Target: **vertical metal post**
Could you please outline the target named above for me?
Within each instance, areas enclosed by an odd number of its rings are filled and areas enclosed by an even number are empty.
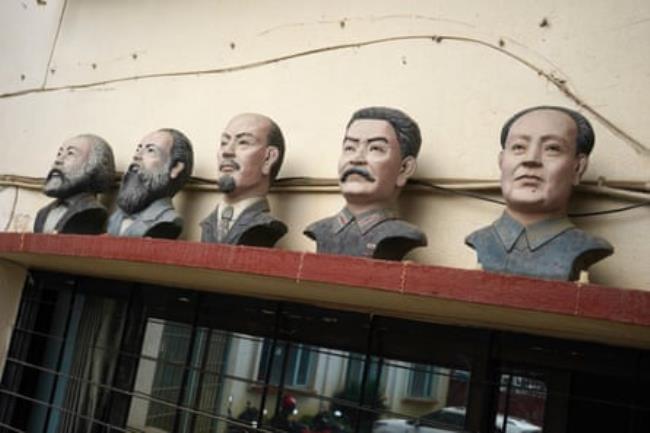
[[[368,323],[369,327],[367,338],[366,351],[364,362],[359,399],[358,404],[361,409],[365,403],[365,391],[367,386],[368,378],[371,362],[371,352],[375,318],[372,314]],[[361,422],[363,412],[358,409],[355,412],[353,427],[354,433],[359,433]]]
[[[67,340],[71,320],[73,312],[73,308],[77,298],[77,282],[76,278],[73,282],[67,316],[58,356],[55,371],[60,372]],[[48,401],[49,403],[45,419],[44,426],[45,431],[49,430],[49,424],[56,391],[58,384],[59,375],[55,375]]]
[[[194,315],[191,331],[190,342],[184,365],[184,370],[181,383],[179,395],[177,400],[175,417],[174,418],[174,423],[173,432],[180,432],[180,423],[182,416],[182,412],[181,407],[184,401],[187,396],[188,390],[186,389],[192,367],[191,365],[197,338],[197,328],[199,312],[199,305],[201,305],[202,294],[198,294],[198,298],[195,306]]]
[[[281,303],[277,303],[276,310],[276,320],[274,326],[274,330],[265,373],[264,384],[258,417],[257,427],[260,428],[262,425],[265,405],[266,405],[267,396],[273,365],[273,357],[277,344],[277,340],[280,328],[280,324],[283,307]]]

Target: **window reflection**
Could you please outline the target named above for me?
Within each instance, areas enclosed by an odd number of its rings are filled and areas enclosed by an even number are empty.
[[[414,363],[396,360],[386,361],[386,394],[385,404],[380,417],[374,424],[372,433],[430,433],[463,431],[465,423],[468,385],[470,376],[469,371],[452,369],[432,364]]]
[[[542,379],[511,374],[500,374],[500,381],[496,425],[498,433],[541,433],[544,422],[544,410],[546,402],[547,390],[545,383]]]

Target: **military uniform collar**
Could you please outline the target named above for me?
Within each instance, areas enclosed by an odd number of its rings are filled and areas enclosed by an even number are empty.
[[[355,221],[360,231],[364,235],[375,226],[387,220],[396,218],[394,214],[390,209],[379,209],[367,211],[356,216],[345,206],[336,216],[334,226],[334,231],[338,233],[349,224]]]
[[[527,227],[524,226],[511,217],[507,212],[504,212],[500,218],[496,221],[493,224],[504,246],[508,252],[512,251],[516,242],[520,236],[524,235],[530,249],[534,251],[550,241],[565,231],[574,227],[567,217],[551,218],[538,222]]]

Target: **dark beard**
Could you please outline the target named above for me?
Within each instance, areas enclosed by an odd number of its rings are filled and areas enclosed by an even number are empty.
[[[52,169],[48,174],[43,189],[44,194],[50,197],[61,199],[66,199],[78,193],[90,190],[90,176],[83,170],[70,173],[65,173],[58,169]]]
[[[235,190],[236,186],[236,183],[233,177],[229,175],[222,175],[217,181],[220,191],[226,194],[227,194]]]
[[[147,171],[135,171],[131,169],[124,175],[117,199],[117,206],[127,214],[133,214],[144,209],[156,200],[170,195],[169,192],[169,182],[167,170],[163,169],[156,173],[152,173]]]

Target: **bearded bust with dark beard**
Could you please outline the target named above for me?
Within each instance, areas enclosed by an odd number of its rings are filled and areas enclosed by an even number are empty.
[[[145,136],[137,146],[133,161],[124,175],[117,199],[117,210],[110,216],[107,233],[114,236],[139,237],[150,237],[176,239],[182,231],[183,220],[175,211],[171,199],[183,186],[190,177],[193,165],[193,153],[190,141],[179,131],[172,129],[160,129]]]
[[[167,168],[163,168],[154,172],[143,170],[136,164],[131,164],[128,171],[124,176],[117,198],[117,205],[127,214],[131,215],[141,211],[158,199],[169,196],[169,181]]]
[[[84,133],[68,140],[60,147],[54,163],[46,178],[43,188],[44,194],[57,199],[38,211],[34,226],[34,233],[45,233],[99,234],[104,232],[108,214],[106,208],[97,201],[96,194],[106,192],[113,184],[115,173],[113,152],[107,142],[98,136]]]

